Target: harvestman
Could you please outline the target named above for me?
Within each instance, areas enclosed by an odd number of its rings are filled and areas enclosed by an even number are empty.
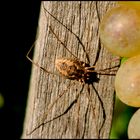
[[[46,9],[45,8],[44,4],[43,3],[44,10],[58,22],[63,26],[70,32],[75,36],[81,45],[83,49],[86,54],[86,56],[88,63],[81,61],[76,57],[56,35],[50,25],[49,28],[52,33],[63,46],[74,58],[64,58],[56,59],[55,64],[55,66],[60,73],[61,76],[63,76],[68,79],[72,80],[76,80],[82,83],[82,89],[78,94],[76,97],[76,98],[65,111],[61,114],[48,121],[45,122],[45,118],[47,117],[48,112],[52,109],[54,105],[58,100],[66,91],[66,90],[59,95],[50,106],[48,109],[46,116],[43,118],[42,122],[29,133],[26,135],[30,135],[31,134],[41,126],[60,117],[68,112],[73,105],[77,101],[80,94],[83,89],[85,84],[89,85],[88,86],[87,88],[88,92],[88,96],[87,96],[90,102],[89,91],[90,93],[89,87],[90,83],[95,91],[95,92],[98,97],[101,106],[103,111],[103,122],[101,127],[100,128],[99,133],[104,124],[106,116],[105,111],[102,100],[98,94],[98,93],[93,85],[93,82],[98,82],[97,74],[106,75],[114,75],[116,74],[105,73],[106,70],[109,70],[119,66],[111,67],[113,68],[108,68],[96,71],[94,68],[95,68],[95,64],[92,66],[90,66],[90,61],[88,55],[85,50],[85,48],[79,37],[74,33],[65,25],[62,23],[55,17]],[[57,74],[55,74],[42,67],[37,63],[32,60],[29,56],[29,54],[31,51],[34,45],[33,45],[28,52],[27,55],[28,60],[29,60],[35,65],[47,73],[55,75]],[[96,5],[97,14],[99,22],[100,22],[99,15],[98,16],[97,2]],[[94,107],[92,107],[93,109],[94,111]],[[99,42],[100,44],[100,41]],[[96,62],[96,59],[95,60]]]

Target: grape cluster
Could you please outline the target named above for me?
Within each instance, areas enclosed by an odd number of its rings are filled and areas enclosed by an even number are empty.
[[[137,4],[131,4],[134,2],[126,3],[120,2],[118,6],[114,8],[107,12],[102,21],[100,25],[100,35],[101,41],[106,48],[111,52],[116,55],[123,57],[127,57],[129,58],[126,62],[122,64],[118,71],[116,75],[115,81],[115,85],[116,93],[121,101],[122,101],[128,105],[138,107],[140,107],[140,55],[140,6],[135,5]]]
[[[132,2],[117,2],[119,3],[117,7],[113,8],[109,11],[107,12],[102,21],[100,25],[100,38],[102,43],[108,50],[114,54],[124,58],[128,58],[127,60],[122,63],[116,75],[115,80],[115,88],[116,94],[121,101],[126,104],[130,106],[136,107],[140,107],[140,2],[134,2],[130,1]],[[136,120],[135,118],[139,118],[137,117],[133,117],[133,118],[129,125],[128,132],[129,137],[132,138],[132,127],[134,126],[134,122],[139,124],[137,125],[140,126],[140,118]],[[140,111],[139,109],[139,113],[140,115]],[[137,138],[139,137],[134,137]]]

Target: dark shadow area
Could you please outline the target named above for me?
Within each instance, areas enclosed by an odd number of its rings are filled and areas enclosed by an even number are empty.
[[[6,1],[1,4],[6,9],[1,9],[1,31],[2,39],[1,37],[0,58],[0,93],[4,99],[4,104],[0,109],[0,137],[8,138],[20,138],[22,133],[24,118],[25,114],[26,104],[28,94],[29,82],[31,70],[31,63],[27,60],[26,55],[26,54],[33,43],[35,39],[36,34],[36,30],[38,22],[39,13],[40,9],[40,1],[14,1],[8,2],[10,1]]]

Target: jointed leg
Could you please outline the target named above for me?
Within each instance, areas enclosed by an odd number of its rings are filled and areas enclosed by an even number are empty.
[[[50,74],[57,75],[59,75],[54,73],[53,73],[47,70],[41,66],[37,63],[32,60],[29,56],[29,55],[31,51],[35,45],[36,41],[35,41],[27,53],[27,55],[26,56],[29,61],[41,69]]]
[[[67,51],[77,59],[77,58],[66,46],[58,37],[54,32],[52,28],[50,27],[52,26],[49,26],[50,30],[54,35],[57,39],[63,46]]]
[[[64,94],[65,92],[66,94],[66,92],[70,87],[71,86],[75,84],[75,82],[72,83],[72,84],[68,86],[66,90],[65,90],[60,94],[59,95],[53,102],[49,107],[46,114],[44,116],[40,124],[36,127],[29,133],[26,134],[29,135],[31,134],[36,130],[43,125],[45,125],[45,124],[50,122],[66,114],[77,101],[79,97],[83,90],[84,85],[83,87],[82,85],[82,88],[79,93],[79,95],[78,93],[75,99],[65,111],[61,114],[57,116],[50,120],[46,121],[45,121],[47,117],[48,114],[55,104]]]
[[[70,29],[60,21],[48,11],[45,7],[44,2],[43,4],[44,10],[52,17],[64,27],[76,37],[78,41],[81,45],[86,55],[87,60],[90,65],[89,55],[88,57],[88,55],[86,51],[85,47],[80,39],[75,33],[70,30],[72,29]],[[61,44],[62,44],[62,43],[61,42]]]
[[[101,106],[103,114],[103,121],[101,126],[99,130],[99,134],[100,136],[100,132],[104,125],[106,118],[105,108],[104,107],[103,102],[100,97],[97,90],[95,88],[93,84],[92,85],[92,86],[99,100],[99,102]]]

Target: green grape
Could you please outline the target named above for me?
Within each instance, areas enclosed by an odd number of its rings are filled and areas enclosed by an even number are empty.
[[[134,7],[136,6],[129,7],[131,6],[121,6],[113,8],[111,10],[106,13],[100,25],[100,32],[99,30],[101,42],[103,43],[104,47],[105,47],[111,52],[116,55],[123,57],[131,57],[140,54],[140,7],[138,8]]]
[[[121,6],[128,6],[138,8],[140,8],[140,1],[120,1],[117,3]]]
[[[115,86],[116,94],[121,101],[126,104],[135,107],[140,107],[140,55],[138,55],[133,57],[132,57],[128,59],[123,63],[122,64],[119,69],[116,75],[115,80]]]
[[[134,114],[130,120],[128,127],[128,135],[129,139],[139,139],[140,137],[140,109],[138,109]]]

